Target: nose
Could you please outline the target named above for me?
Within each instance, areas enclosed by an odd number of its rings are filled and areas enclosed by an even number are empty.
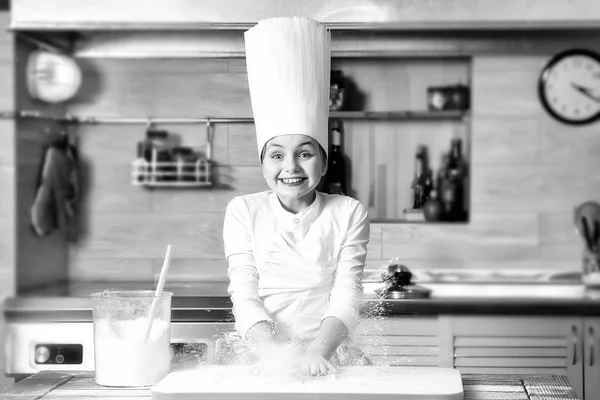
[[[285,161],[284,168],[285,171],[289,172],[293,171],[297,171],[299,169],[299,165],[298,160],[294,157],[287,157]]]

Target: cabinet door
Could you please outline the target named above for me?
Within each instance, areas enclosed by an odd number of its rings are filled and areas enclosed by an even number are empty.
[[[584,335],[585,339],[584,352],[584,371],[585,393],[585,400],[592,400],[597,399],[600,394],[600,318],[585,318],[584,323]]]
[[[352,338],[372,361],[376,365],[407,366],[440,366],[444,364],[440,359],[440,352],[437,317],[433,316],[422,317],[418,316],[388,316],[380,318],[372,318],[364,319],[354,333]]]
[[[465,373],[512,374],[555,374],[566,375],[570,383],[583,399],[583,320],[579,317],[491,316],[458,316],[452,319],[454,367]]]

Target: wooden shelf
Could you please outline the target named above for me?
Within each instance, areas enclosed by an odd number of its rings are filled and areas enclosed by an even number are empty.
[[[393,120],[458,120],[462,119],[467,115],[468,111],[457,110],[439,111],[416,111],[404,110],[402,111],[392,111],[388,112],[374,111],[331,111],[329,114],[330,118],[339,119],[372,120],[382,120],[386,121]]]

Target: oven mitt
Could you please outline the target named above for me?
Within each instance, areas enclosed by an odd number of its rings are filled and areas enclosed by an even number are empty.
[[[44,153],[38,178],[35,200],[31,208],[31,226],[36,235],[41,237],[46,236],[57,229],[62,229],[67,239],[73,234],[73,230],[68,225],[75,215],[76,207],[79,191],[79,169],[76,150],[65,138],[62,142],[56,142],[50,145]]]

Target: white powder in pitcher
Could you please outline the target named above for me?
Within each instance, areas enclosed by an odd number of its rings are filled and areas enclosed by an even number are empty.
[[[149,336],[145,338],[148,322],[148,318],[140,318],[135,320],[110,322],[105,319],[96,320],[94,330],[96,384],[107,386],[147,386],[154,385],[169,372],[171,359],[170,348],[170,326],[168,322],[158,319],[154,321]]]

